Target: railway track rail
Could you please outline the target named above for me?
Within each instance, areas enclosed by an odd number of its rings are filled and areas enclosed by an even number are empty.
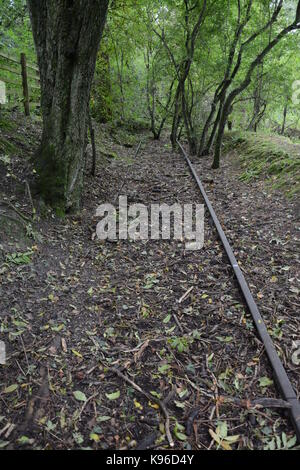
[[[218,218],[207,195],[203,185],[187,153],[179,141],[177,141],[178,145],[193,176],[199,188],[220,239],[225,250],[233,270],[240,289],[243,295],[245,301],[251,314],[259,336],[264,346],[266,354],[271,365],[276,383],[284,400],[290,404],[289,413],[299,443],[300,441],[300,403],[293,387],[289,379],[285,369],[278,355],[274,345],[265,325],[264,321],[240,267]]]

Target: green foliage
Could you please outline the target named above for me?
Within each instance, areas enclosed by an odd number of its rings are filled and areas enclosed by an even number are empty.
[[[30,20],[26,2],[26,0],[0,0],[0,52],[12,57],[19,61],[21,53],[25,53],[26,57],[27,63],[36,63],[36,55],[31,28]],[[6,79],[6,92],[7,98],[13,106],[18,106],[21,110],[23,107],[23,100],[21,76],[6,70],[0,69],[0,78]],[[19,63],[8,62],[5,58],[0,57],[0,66],[8,68],[20,73],[20,67]],[[34,89],[29,86],[30,101],[36,103],[39,99],[39,89]],[[36,87],[37,81],[32,79],[31,72],[27,74],[29,85]]]
[[[268,437],[264,438],[264,450],[286,450],[290,449],[294,447],[297,441],[296,435],[290,438],[285,434],[287,433],[282,432],[280,436],[280,434],[276,435],[276,437]]]
[[[6,258],[8,262],[19,265],[22,264],[28,264],[31,262],[31,258],[33,254],[33,252],[32,251],[28,251],[24,253],[14,253],[6,255]]]
[[[99,53],[97,57],[94,82],[92,89],[90,106],[92,116],[99,122],[107,122],[111,120],[112,116],[112,96],[110,72],[110,61],[109,54],[106,50],[106,41],[102,41]]]
[[[191,338],[186,336],[183,336],[181,337],[176,336],[171,338],[168,341],[172,349],[177,349],[177,351],[181,353],[184,352],[188,352],[190,343],[191,343]]]
[[[12,154],[16,149],[16,147],[10,140],[5,137],[0,135],[0,155],[3,157],[3,156]],[[2,159],[3,162],[3,158]]]
[[[107,22],[96,63],[94,81],[91,92],[91,115],[100,123],[111,123],[111,129],[122,127],[124,134],[114,132],[116,142],[129,147],[137,143],[129,136],[130,131],[147,128],[158,132],[161,122],[163,128],[170,128],[175,111],[176,91],[187,57],[187,45],[191,40],[191,33],[203,5],[203,0],[154,0],[150,2],[146,0],[114,0],[110,5]],[[300,125],[299,106],[292,98],[294,81],[300,80],[300,61],[298,40],[295,32],[288,35],[268,54],[254,71],[249,86],[235,98],[230,119],[235,130],[242,131],[255,129],[271,134],[282,131],[296,139],[300,139]],[[195,139],[199,143],[204,124],[210,112],[213,98],[226,73],[231,50],[237,30],[240,4],[240,18],[246,19],[248,0],[229,0],[224,3],[208,0],[205,16],[195,43],[194,57],[185,86],[185,101],[189,122],[184,121],[183,115],[184,103],[179,103],[179,119],[182,137],[186,137],[190,128]],[[268,0],[253,0],[248,20],[233,51],[233,60],[228,72],[232,73],[240,57],[241,63],[226,93],[225,98],[242,84],[253,61],[282,29],[294,20],[297,6],[297,0],[284,2],[277,20],[271,27],[266,27],[267,20],[272,17],[276,2]],[[278,148],[274,139],[265,136],[245,149],[245,154],[250,155],[249,164],[245,161],[244,179],[248,180],[265,173],[276,187],[286,187],[292,182],[296,182],[290,193],[298,191],[298,163],[285,145]],[[29,61],[36,62],[36,57],[25,0],[0,0],[0,50],[17,56],[24,51]],[[0,143],[3,153],[9,154],[12,149],[7,149],[7,142]],[[255,34],[255,40],[246,43]],[[241,56],[238,50],[244,44]],[[41,185],[53,183],[45,180]]]
[[[244,171],[241,176],[242,181],[248,182],[261,177],[265,177],[273,188],[281,188],[290,196],[300,191],[300,145],[294,145],[289,138],[279,137],[275,135],[259,134],[247,132],[235,132],[226,136],[226,149],[233,148],[240,156],[240,160]]]
[[[16,124],[5,114],[1,115],[0,113],[0,129],[4,131],[11,131],[15,129],[16,128]]]
[[[13,54],[17,56],[22,52],[26,53],[29,61],[36,61],[36,56],[34,48],[29,16],[26,4],[26,0],[16,0],[12,1],[6,0],[0,0],[0,23],[1,27],[0,34],[0,50],[8,53],[13,52]]]

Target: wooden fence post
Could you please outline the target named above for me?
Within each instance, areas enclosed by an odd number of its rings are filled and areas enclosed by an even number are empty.
[[[22,81],[23,90],[24,106],[25,115],[30,117],[29,98],[28,81],[27,77],[26,56],[24,53],[21,53],[20,60],[21,65]]]

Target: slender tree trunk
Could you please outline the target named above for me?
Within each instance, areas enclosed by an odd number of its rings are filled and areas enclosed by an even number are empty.
[[[219,125],[223,107],[224,102],[221,102],[219,108],[217,116],[214,123],[213,128],[205,148],[202,153],[204,154],[202,155],[209,155],[213,146],[217,130]]]
[[[258,116],[257,117],[255,125],[255,132],[257,132],[258,127],[264,116],[265,112],[267,108],[267,103],[265,102],[264,101],[263,106]]]
[[[263,80],[263,63],[262,63],[257,72],[257,81],[254,93],[253,115],[247,130],[257,132],[257,128],[259,123],[263,116],[266,105],[262,98]]]
[[[192,155],[196,155],[197,151],[197,141],[195,136],[194,131],[193,125],[191,120],[191,116],[188,108],[187,101],[185,94],[185,88],[182,93],[182,112],[185,128],[186,129],[189,146],[189,153]]]
[[[156,110],[155,103],[156,97],[154,79],[153,72],[150,66],[150,49],[151,48],[147,47],[147,51],[145,55],[146,73],[147,75],[146,90],[147,106],[150,119],[150,129],[153,135],[154,140],[159,140],[160,133],[156,131]],[[151,72],[151,77],[150,75]]]
[[[176,72],[177,72],[178,84],[175,96],[175,107],[172,125],[172,129],[170,139],[174,150],[177,146],[177,140],[180,116],[184,114],[183,105],[185,97],[185,83],[188,78],[193,60],[195,49],[195,44],[205,15],[207,4],[207,0],[203,0],[203,4],[196,23],[193,28],[192,32],[190,31],[189,16],[191,10],[188,7],[188,2],[185,1],[186,11],[185,17],[186,37],[185,47],[186,49],[186,58],[180,66],[177,65],[173,55],[171,54],[172,61],[175,66]],[[186,129],[188,136],[190,132],[190,129]],[[163,41],[169,52],[169,49],[163,39]],[[187,122],[184,118],[185,124]]]
[[[226,108],[222,110],[219,124],[218,133],[216,139],[215,150],[214,159],[212,167],[214,169],[218,169],[220,165],[221,150],[222,148],[223,137],[226,125],[227,119],[229,114]]]
[[[36,167],[38,175],[38,187],[45,200],[58,209],[62,211],[79,209],[80,197],[83,180],[84,154],[84,148],[87,119],[87,110],[97,53],[107,13],[108,0],[97,0],[93,1],[73,0],[28,0],[28,4],[39,65],[41,81],[41,105],[43,117],[43,129],[41,146],[36,158]]]
[[[246,9],[246,13],[244,21],[241,20],[241,2],[238,0],[239,11],[236,31],[229,52],[228,60],[224,78],[216,90],[212,104],[211,111],[203,129],[198,154],[199,157],[205,154],[206,150],[205,145],[207,133],[216,111],[217,104],[224,97],[237,74],[241,66],[244,49],[271,26],[277,19],[283,5],[283,0],[278,1],[272,16],[266,24],[255,32],[244,42],[240,46],[235,65],[232,71],[231,71],[234,61],[237,46],[243,31],[251,17],[251,12],[253,1],[249,0]],[[298,20],[298,10],[294,24],[295,28]]]
[[[210,126],[213,120],[216,110],[217,104],[218,103],[214,101],[211,106],[211,110],[209,115],[205,123],[204,127],[202,131],[201,138],[198,151],[198,157],[200,157],[206,155],[206,151],[205,147],[207,135]]]
[[[184,123],[181,123],[181,125],[179,124],[178,140],[180,140],[183,132],[184,127]]]
[[[175,79],[173,79],[170,85],[170,87],[168,93],[168,98],[165,106],[164,107],[164,114],[162,118],[161,119],[159,127],[156,133],[155,139],[158,140],[160,139],[161,133],[163,129],[168,116],[171,105],[172,99],[172,92],[175,81]]]
[[[176,90],[175,98],[174,115],[173,113],[172,128],[170,138],[173,149],[175,149],[177,145],[176,140],[177,142],[178,127],[179,127],[181,111],[181,104],[180,100],[181,92],[181,84],[179,83]]]
[[[150,118],[150,128],[152,133],[155,140],[158,140],[159,137],[156,131],[155,126],[155,94],[154,87],[153,83],[150,83],[150,80],[148,76],[147,79],[147,87],[146,85],[147,103],[148,111]]]
[[[281,131],[281,135],[284,135],[285,132],[286,122],[288,108],[288,104],[286,104],[284,108],[283,119]]]
[[[296,12],[295,21],[280,31],[274,38],[251,63],[246,74],[246,77],[238,87],[231,91],[225,101],[219,125],[217,138],[216,141],[214,158],[212,168],[219,169],[222,144],[224,132],[230,109],[235,98],[243,92],[251,83],[253,73],[257,66],[260,65],[266,56],[280,41],[292,31],[300,30],[300,0],[298,0],[298,4]],[[276,20],[277,16],[274,14],[272,18],[273,22]],[[281,10],[282,4],[282,0],[277,9]]]
[[[95,134],[93,126],[92,121],[91,115],[89,109],[88,111],[88,124],[90,135],[92,150],[92,162],[91,175],[95,177],[96,175],[96,168],[97,156],[96,151]]]
[[[218,124],[221,116],[221,112],[227,91],[240,68],[244,44],[240,47],[236,63],[232,71],[232,68],[239,40],[242,35],[243,31],[250,19],[250,15],[252,7],[253,1],[249,0],[247,5],[245,5],[245,17],[243,22],[241,16],[241,5],[238,1],[238,15],[236,28],[233,40],[230,46],[227,60],[227,64],[223,80],[216,89],[212,103],[210,113],[203,128],[198,152],[199,157],[206,155],[210,152],[216,133]],[[219,111],[208,143],[206,144],[207,135],[211,124],[215,115],[218,103],[220,103]]]

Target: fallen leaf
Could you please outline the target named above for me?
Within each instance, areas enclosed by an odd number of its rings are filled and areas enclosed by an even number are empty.
[[[75,391],[74,393],[73,391],[73,394],[76,399],[76,400],[84,402],[87,400],[86,396],[83,392],[79,391]]]
[[[267,387],[273,385],[273,381],[271,380],[267,377],[261,377],[259,380],[259,385],[262,387]]]
[[[13,384],[5,388],[3,392],[4,394],[8,394],[13,392],[17,390],[19,386],[17,385],[19,384]]]
[[[142,410],[143,410],[143,406],[135,399],[134,400],[134,404],[137,409]]]
[[[120,391],[118,390],[115,392],[110,394],[106,394],[106,397],[110,400],[115,400],[119,398],[120,396]]]
[[[65,339],[63,338],[62,337],[61,342],[62,348],[64,352],[67,352],[67,344]]]

